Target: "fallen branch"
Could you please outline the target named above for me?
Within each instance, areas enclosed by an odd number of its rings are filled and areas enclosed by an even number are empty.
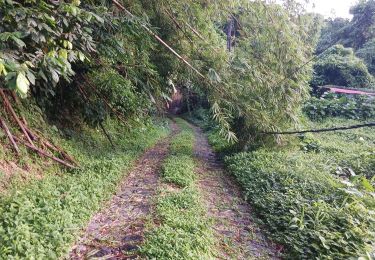
[[[67,162],[64,161],[59,158],[55,157],[54,156],[49,154],[42,150],[23,141],[23,140],[16,137],[14,137],[15,141],[24,145],[28,148],[40,154],[41,155],[51,159],[69,168],[76,169],[77,169],[77,167],[72,165]]]
[[[189,67],[202,78],[204,78],[206,77],[202,74],[185,59],[179,54],[171,47],[165,42],[155,33],[144,24],[141,23],[140,25],[151,35],[164,46],[178,58]],[[136,17],[122,5],[116,0],[112,0],[112,1],[117,8],[123,11],[129,16],[133,18]]]
[[[0,127],[2,127],[6,133],[9,139],[13,146],[13,147],[17,154],[19,154],[19,148],[16,142],[23,144],[27,147],[37,152],[41,155],[49,158],[67,167],[72,168],[78,168],[67,162],[52,155],[48,154],[44,151],[36,147],[33,141],[40,140],[42,145],[44,145],[50,149],[55,150],[53,151],[58,152],[72,163],[78,166],[78,163],[73,160],[70,156],[63,151],[52,145],[48,141],[43,139],[29,129],[28,129],[26,120],[23,116],[20,120],[13,108],[4,90],[0,89],[0,95],[4,101],[3,103],[4,107],[12,116],[27,139],[29,143],[25,143],[21,138],[16,137],[12,135],[4,120],[0,118]],[[14,92],[10,92],[11,96],[13,100],[16,104],[20,104]]]
[[[12,116],[17,123],[20,128],[26,137],[29,143],[34,147],[36,147],[35,146],[31,138],[28,133],[24,127],[23,123],[21,121],[18,117],[13,108],[9,100],[4,92],[5,91],[1,89],[0,91],[0,95],[2,96],[6,109],[10,112]]]
[[[3,128],[14,149],[17,154],[17,156],[20,152],[18,147],[13,137],[13,136],[10,131],[4,120],[1,117],[0,120],[0,127]]]
[[[261,134],[270,135],[291,135],[295,134],[312,133],[331,132],[335,131],[339,131],[355,129],[369,127],[373,127],[375,126],[375,122],[369,122],[371,123],[360,124],[342,127],[327,128],[321,129],[316,129],[297,131],[277,132],[261,132]]]
[[[111,137],[106,130],[103,125],[101,121],[99,124],[102,130],[111,144],[114,149],[115,147],[115,146],[111,138]]]
[[[26,130],[33,139],[34,140],[40,139],[41,144],[54,151],[59,153],[66,159],[77,166],[79,166],[79,165],[74,159],[61,149],[56,146],[57,145],[52,144],[39,132],[40,135],[37,134],[33,132],[25,126],[24,126]]]

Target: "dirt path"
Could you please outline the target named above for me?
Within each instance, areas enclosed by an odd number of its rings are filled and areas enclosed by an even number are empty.
[[[172,134],[167,138],[146,152],[137,162],[135,167],[120,186],[119,191],[105,207],[102,211],[93,217],[80,240],[72,249],[69,255],[69,259],[87,259],[91,258],[110,259],[133,259],[137,258],[136,251],[143,240],[145,219],[146,220],[151,211],[151,200],[155,193],[158,186],[158,173],[162,162],[168,154],[169,146],[171,138],[178,132],[178,128],[176,124],[172,122]]]
[[[223,170],[223,166],[217,159],[215,154],[208,143],[207,139],[200,129],[192,125],[191,126],[195,131],[196,137],[195,154],[199,162],[199,183],[203,194],[203,198],[208,208],[209,214],[215,221],[215,230],[218,234],[220,238],[221,250],[219,258],[224,259],[278,259],[275,247],[268,242],[254,223],[250,206],[244,200],[240,190],[234,179]]]

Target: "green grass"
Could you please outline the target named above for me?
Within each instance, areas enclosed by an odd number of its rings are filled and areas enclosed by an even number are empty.
[[[214,255],[215,241],[212,229],[212,222],[207,216],[206,210],[200,197],[200,192],[197,186],[194,171],[195,164],[192,157],[193,153],[193,145],[195,140],[193,131],[184,120],[178,119],[176,120],[182,131],[172,142],[171,149],[172,155],[166,159],[163,168],[163,182],[176,185],[182,188],[172,188],[172,191],[168,191],[168,186],[164,183],[156,203],[156,210],[155,214],[159,224],[152,224],[146,236],[146,240],[140,251],[143,255],[149,259],[212,259]]]
[[[98,131],[88,129],[79,134],[73,131],[70,140],[60,140],[58,134],[54,135],[55,140],[74,156],[81,163],[81,170],[68,171],[59,170],[54,173],[45,174],[42,180],[31,179],[26,183],[12,185],[7,192],[6,196],[0,198],[0,259],[57,259],[65,255],[70,247],[90,218],[115,191],[119,182],[126,174],[137,156],[147,148],[155,144],[157,140],[166,135],[168,131],[165,125],[139,127],[127,133],[116,122],[108,122],[106,127],[111,134],[116,144],[116,149],[113,149]]]
[[[146,242],[142,247],[141,252],[150,259],[213,259],[213,254],[214,240],[211,228],[211,223],[207,217],[205,208],[202,205],[199,195],[199,191],[194,187],[189,187],[177,192],[167,192],[161,195],[157,202],[156,214],[161,224],[150,230],[146,237]]]
[[[166,182],[175,184],[181,187],[188,187],[195,180],[194,163],[193,159],[191,157],[184,155],[176,156],[178,155],[173,155],[166,159],[165,163],[163,164],[162,171],[162,176],[164,181]]]
[[[226,163],[231,173],[233,173],[244,189],[248,199],[252,204],[262,222],[268,229],[270,236],[277,242],[286,246],[285,255],[290,258],[310,258],[346,259],[350,257],[365,257],[375,251],[375,217],[373,213],[375,208],[375,201],[372,195],[374,182],[375,159],[374,155],[375,135],[372,129],[357,129],[352,131],[312,134],[290,138],[288,145],[277,148],[262,148],[252,152],[235,154],[227,158]],[[337,119],[331,119],[321,123],[314,123],[310,122],[308,128],[322,128],[357,123],[353,121]],[[351,184],[347,185],[342,182],[344,175]],[[350,177],[350,172],[354,173],[358,176]]]

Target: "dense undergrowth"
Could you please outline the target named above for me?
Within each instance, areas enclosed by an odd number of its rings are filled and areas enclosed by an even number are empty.
[[[367,97],[365,96],[353,97],[349,97],[345,95],[330,94],[326,94],[321,98],[313,97],[305,103],[303,109],[306,115],[312,120],[317,121],[321,121],[329,117],[338,117],[352,119],[363,120],[367,120],[375,117],[375,98],[371,96]]]
[[[218,129],[208,121],[204,113],[200,112],[194,119],[196,123],[200,123],[208,131],[209,141],[217,151],[226,155],[225,162],[230,173],[235,176],[245,191],[246,197],[253,206],[263,227],[268,231],[270,238],[284,246],[284,257],[296,259],[304,258],[309,259],[315,258],[326,259],[346,259],[350,257],[363,257],[371,259],[371,252],[375,252],[375,216],[374,211],[375,207],[374,190],[375,137],[372,129],[360,129],[343,132],[339,132],[316,134],[309,134],[288,139],[284,145],[276,149],[260,148],[253,151],[238,153],[220,137]],[[332,125],[353,124],[358,121],[335,118],[326,118],[323,122],[306,122],[306,128],[332,127]]]
[[[252,153],[243,153],[230,157],[226,161],[229,169],[237,178],[245,190],[247,197],[259,214],[265,227],[268,227],[274,240],[285,245],[287,253],[290,257],[304,258],[308,259],[315,257],[337,259],[359,256],[366,256],[366,252],[370,253],[373,249],[374,233],[374,215],[372,211],[374,204],[373,197],[354,194],[355,190],[339,182],[330,176],[326,165],[313,157],[299,153],[273,152],[260,150]]]
[[[55,134],[54,139],[57,141],[79,161],[81,168],[77,170],[67,171],[56,168],[54,174],[46,174],[41,179],[32,179],[21,185],[16,181],[0,199],[0,259],[57,259],[65,255],[67,251],[91,216],[95,212],[99,209],[102,202],[109,198],[116,189],[118,183],[127,172],[138,155],[168,133],[168,129],[164,123],[143,125],[127,131],[115,121],[108,120],[106,126],[117,147],[113,148],[100,132],[90,128],[84,129],[80,132],[65,130],[70,133],[70,139],[58,139],[59,134]]]
[[[140,250],[144,255],[150,259],[212,259],[214,254],[215,239],[213,235],[211,222],[208,218],[204,207],[200,198],[200,193],[196,184],[196,180],[194,171],[195,165],[193,158],[193,154],[194,134],[191,128],[181,119],[176,119],[179,125],[182,130],[173,141],[171,147],[171,155],[164,163],[162,171],[162,177],[165,184],[161,187],[159,195],[156,202],[156,214],[159,224],[153,224],[146,236],[146,241]],[[168,187],[167,183],[172,186]]]

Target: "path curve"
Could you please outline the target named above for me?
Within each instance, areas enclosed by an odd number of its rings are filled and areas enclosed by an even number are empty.
[[[203,195],[203,199],[208,209],[209,216],[214,219],[214,228],[220,239],[219,259],[279,259],[275,245],[271,244],[263,235],[255,224],[252,218],[253,213],[249,204],[245,201],[237,183],[234,179],[226,173],[223,166],[210,146],[206,137],[200,128],[190,124],[190,126],[194,129],[196,137],[196,142],[194,150],[198,163],[199,185]]]
[[[93,258],[108,259],[133,259],[138,258],[136,251],[137,251],[144,238],[144,225],[147,218],[151,212],[152,203],[151,199],[155,195],[159,181],[159,177],[158,173],[162,163],[168,154],[171,138],[179,132],[179,128],[173,121],[171,124],[172,131],[171,135],[160,142],[152,148],[145,152],[141,158],[137,160],[136,165],[130,173],[124,180],[115,196],[105,205],[103,210],[95,215],[91,220],[77,244],[72,249],[68,258],[73,260],[77,260]]]

